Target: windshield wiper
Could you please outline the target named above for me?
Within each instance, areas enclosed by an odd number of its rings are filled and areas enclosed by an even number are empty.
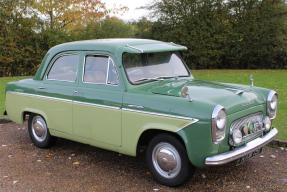
[[[189,77],[185,75],[180,75],[178,76],[163,76],[152,78],[143,78],[135,81],[135,83],[146,81],[160,81],[166,79],[174,79],[172,78],[176,79],[182,77]]]
[[[135,82],[136,83],[146,81],[159,81],[165,79],[161,77],[157,77],[155,78],[145,78],[139,79],[133,82]]]

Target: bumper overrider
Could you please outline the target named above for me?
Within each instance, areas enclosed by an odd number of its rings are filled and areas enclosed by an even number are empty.
[[[273,140],[276,136],[278,132],[279,131],[275,128],[274,127],[271,131],[262,137],[257,138],[245,144],[244,146],[236,148],[234,150],[223,153],[209,157],[208,156],[205,160],[205,165],[211,166],[216,165],[220,165],[228,163],[234,161],[243,157],[261,148]]]

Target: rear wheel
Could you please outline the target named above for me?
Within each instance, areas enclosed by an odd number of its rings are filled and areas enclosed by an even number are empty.
[[[32,141],[37,147],[42,148],[48,148],[54,144],[55,140],[56,139],[52,136],[51,136],[45,120],[42,116],[36,114],[32,114],[29,116],[28,125],[28,129],[29,135]]]
[[[160,183],[164,185],[171,186],[177,186],[182,184],[187,181],[193,171],[192,167],[187,156],[185,148],[181,142],[175,137],[171,135],[167,134],[161,134],[154,137],[150,142],[147,149],[146,153],[146,157],[147,163],[155,179]]]

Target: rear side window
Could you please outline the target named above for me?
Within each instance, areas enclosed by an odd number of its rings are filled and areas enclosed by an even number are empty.
[[[51,80],[68,81],[76,81],[77,76],[77,72],[79,60],[79,55],[65,55],[60,57],[54,62],[54,63],[49,72],[47,76],[47,79]]]
[[[87,55],[84,69],[84,73],[83,80],[85,83],[104,84],[117,85],[118,83],[118,79],[117,72],[112,61],[109,57],[105,56],[88,56]]]

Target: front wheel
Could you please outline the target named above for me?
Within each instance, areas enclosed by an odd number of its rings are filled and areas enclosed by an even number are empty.
[[[29,116],[28,125],[28,129],[29,135],[32,141],[37,147],[42,148],[48,148],[55,143],[55,138],[52,136],[51,136],[45,120],[42,116],[36,114],[32,114]]]
[[[180,185],[187,181],[193,171],[192,167],[187,156],[185,148],[181,142],[175,137],[171,135],[167,134],[161,134],[154,137],[150,142],[147,149],[146,153],[146,157],[147,163],[155,179],[160,183],[164,185],[171,186],[171,187]]]

